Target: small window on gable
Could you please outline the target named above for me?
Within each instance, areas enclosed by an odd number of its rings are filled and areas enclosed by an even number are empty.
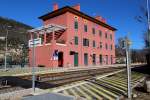
[[[74,18],[74,29],[76,29],[77,31],[78,27],[78,17],[76,15]]]
[[[84,25],[84,32],[87,32],[88,31],[87,26],[88,25]]]

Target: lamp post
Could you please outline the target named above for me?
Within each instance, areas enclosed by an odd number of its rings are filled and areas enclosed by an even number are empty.
[[[128,37],[129,33],[128,34],[124,39],[125,40],[122,40],[121,46],[124,50],[125,48],[126,54],[126,60],[127,74],[127,88],[128,92],[127,90],[128,94],[127,92],[128,98],[130,100],[132,99],[132,93],[131,80],[131,58],[130,54],[131,56],[130,52],[130,48],[131,42]]]
[[[128,79],[127,77],[128,89],[128,98],[131,99],[132,97],[132,93],[131,80],[131,65],[130,67],[131,63],[131,59],[130,52],[130,47],[131,43],[129,39],[128,40],[128,35],[125,39],[126,53],[126,63],[127,71],[127,75]]]

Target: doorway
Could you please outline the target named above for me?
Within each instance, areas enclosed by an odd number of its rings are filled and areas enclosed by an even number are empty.
[[[63,52],[59,52],[58,55],[58,65],[59,67],[63,67]]]
[[[92,58],[93,62],[92,60],[94,66],[95,64],[96,66],[96,54],[93,54]]]
[[[87,66],[88,64],[88,54],[86,53],[84,53],[84,65]]]
[[[100,66],[102,64],[103,60],[102,59],[102,55],[100,55],[99,58]]]
[[[111,54],[111,64],[113,64],[113,56]]]

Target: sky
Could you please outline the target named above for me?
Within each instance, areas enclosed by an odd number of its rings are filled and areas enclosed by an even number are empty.
[[[26,24],[34,27],[38,27],[42,25],[42,22],[38,17],[43,15],[47,13],[52,11],[52,6],[54,3],[58,3],[59,7],[60,8],[67,5],[70,6],[72,6],[79,3],[81,7],[81,11],[89,15],[95,17],[93,16],[99,15],[105,18],[106,19],[108,24],[116,28],[117,28],[117,30],[115,34],[115,42],[116,40],[116,43],[118,38],[126,36],[129,32],[131,34],[129,35],[132,42],[132,44],[131,48],[136,49],[142,49],[144,46],[143,37],[143,32],[145,31],[145,27],[146,27],[144,24],[140,23],[135,20],[135,16],[139,15],[141,14],[140,5],[145,5],[146,7],[146,0],[0,0],[0,16],[9,18],[22,22]]]

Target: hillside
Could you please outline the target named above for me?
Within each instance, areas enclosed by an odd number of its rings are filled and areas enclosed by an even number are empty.
[[[32,29],[32,27],[28,25],[26,25],[20,22],[10,19],[2,17],[0,17],[0,37],[2,36],[6,36],[6,31],[7,33],[6,27],[8,30],[8,34],[9,32],[8,37],[8,42],[9,46],[14,47],[18,47],[18,45],[23,44],[21,43],[26,44],[27,44],[28,40],[28,37],[27,30]],[[1,50],[3,46],[4,48],[5,41],[0,40],[0,46]],[[7,26],[11,26],[12,27],[7,27]]]

